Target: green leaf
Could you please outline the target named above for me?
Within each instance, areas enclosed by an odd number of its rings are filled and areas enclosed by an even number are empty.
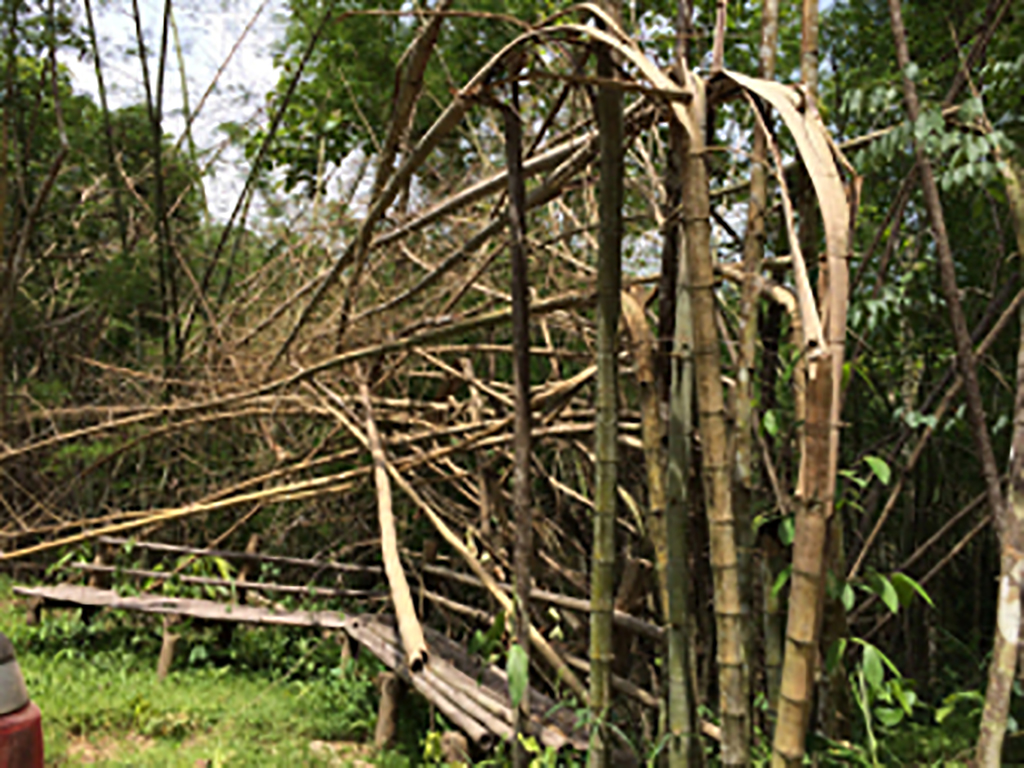
[[[788,516],[782,519],[779,530],[779,538],[783,546],[790,546],[793,542],[795,534],[795,520],[793,516]]]
[[[782,569],[776,578],[772,588],[772,596],[776,598],[789,579],[791,574],[791,565],[788,565]]]
[[[875,646],[865,643],[863,657],[863,666],[866,679],[872,691],[881,689],[884,678],[884,670],[881,659],[881,654]]]
[[[890,580],[900,597],[900,601],[903,606],[909,605],[915,592],[931,607],[935,607],[932,600],[922,585],[912,578],[900,572],[896,572],[890,576]]]
[[[889,681],[889,687],[893,695],[896,699],[907,715],[911,715],[913,708],[917,701],[917,695],[913,690],[905,689],[898,677]]]
[[[902,709],[887,707],[878,707],[873,711],[876,717],[885,727],[893,727],[899,724],[904,718],[905,713]]]
[[[230,580],[232,575],[232,566],[224,558],[218,557],[214,557],[213,560],[216,567],[222,579],[226,580]]]
[[[832,643],[828,650],[826,658],[826,669],[830,675],[834,672],[845,653],[847,642],[846,638],[840,638]]]
[[[869,466],[873,473],[883,485],[888,485],[891,478],[891,470],[888,464],[882,458],[875,456],[866,456],[865,461]]]
[[[857,485],[862,490],[868,483],[871,478],[861,478],[853,470],[839,470],[838,474]]]
[[[524,736],[523,734],[519,734],[519,740],[526,752],[533,755],[538,755],[541,751],[541,747],[534,736]]]
[[[860,638],[852,638],[852,641],[860,645],[865,649],[864,653],[866,658],[868,655],[868,649],[870,649],[871,655],[877,658],[877,661],[881,663],[891,671],[894,677],[898,678],[902,678],[902,674],[893,662],[875,646]],[[983,702],[985,697],[981,697]]]
[[[774,410],[768,409],[770,410],[766,410],[762,418],[762,424],[766,433],[773,437],[777,436],[779,429],[777,418]]]
[[[853,588],[849,583],[844,583],[841,595],[841,599],[844,609],[848,612],[852,610],[855,600],[855,592]]]
[[[529,660],[526,652],[519,644],[513,644],[509,651],[506,668],[508,679],[510,699],[514,708],[518,708],[528,686],[528,668]]]
[[[883,575],[875,573],[872,577],[873,585],[876,592],[884,603],[893,614],[898,613],[900,605],[899,597],[890,580]]]

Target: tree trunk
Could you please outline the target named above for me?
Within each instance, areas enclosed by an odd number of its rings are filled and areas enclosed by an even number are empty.
[[[953,256],[949,241],[939,192],[930,160],[921,145],[915,141],[915,151],[920,180],[937,250],[941,281],[952,325],[958,365],[964,384],[967,412],[986,485],[988,502],[1001,537],[1003,550],[1008,553],[1013,542],[1005,537],[1014,533],[1004,501],[982,402],[973,348],[960,301]],[[990,678],[977,749],[979,765],[998,765],[1013,672],[1012,660],[1008,676],[1002,662],[1003,650],[1001,643],[1006,642],[1012,649],[1007,658],[1015,657],[1020,610],[1018,594],[1014,596],[1016,574],[1006,570],[1009,560],[1016,560],[1011,554],[1003,557],[1003,573],[1000,583],[1000,618],[1006,616],[1003,609],[1017,611],[1013,629],[1000,626],[996,634],[996,651],[990,670]],[[898,65],[903,73],[903,86],[908,118],[913,125],[919,119],[920,109],[915,83],[906,74],[910,59],[900,0],[888,0]]]
[[[525,238],[525,190],[522,169],[522,130],[519,116],[518,84],[512,81],[512,107],[504,109],[506,155],[509,201],[509,245],[512,270],[512,320],[514,359],[514,382],[515,402],[513,500],[516,537],[514,553],[515,593],[515,640],[526,654],[529,670],[530,636],[529,597],[531,586],[531,568],[533,541],[533,525],[530,486],[531,423],[530,398],[530,349],[527,254]],[[518,736],[526,733],[530,717],[528,685],[513,716],[516,737],[513,747],[513,764],[518,768],[529,766],[530,756]]]
[[[1024,576],[1024,463],[1024,307],[1020,311],[1021,334],[1017,362],[1017,386],[1014,408],[1014,426],[1009,463],[1008,505],[1002,517],[995,517],[1001,545],[1000,570],[996,628],[993,644],[993,652],[976,756],[978,765],[983,767],[1000,765],[1018,654],[1021,613],[1021,581]],[[1007,162],[1003,170],[1019,254],[1024,254],[1024,189],[1019,168]]]

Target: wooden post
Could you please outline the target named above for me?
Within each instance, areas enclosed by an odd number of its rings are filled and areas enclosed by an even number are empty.
[[[239,571],[237,581],[239,585],[248,581],[252,571],[253,560],[246,560],[243,564]],[[250,537],[245,548],[245,553],[252,555],[256,554],[259,546],[259,534],[253,533]],[[237,602],[241,605],[246,604],[247,598],[247,590],[239,586],[236,589]]]
[[[379,750],[389,748],[394,742],[397,732],[399,705],[404,689],[404,684],[400,677],[393,672],[386,671],[379,674],[377,681],[380,691],[380,698],[377,723],[374,740],[375,747]]]
[[[45,600],[41,597],[33,597],[28,602],[26,606],[26,612],[25,621],[27,626],[38,626],[41,621],[41,613]]]
[[[358,643],[346,632],[342,631],[337,634],[337,640],[341,647],[340,654],[341,665],[343,670],[350,660],[357,658],[358,654]]]
[[[101,543],[97,543],[93,561],[93,565],[100,566],[113,564],[113,553],[109,545]],[[96,570],[90,574],[87,584],[91,587],[106,589],[110,589],[110,578],[109,574]]]
[[[164,680],[169,672],[173,661],[175,646],[180,636],[171,631],[173,624],[177,622],[177,617],[171,616],[165,616],[163,619],[163,631],[162,644],[158,660],[157,671],[157,676],[158,680]]]

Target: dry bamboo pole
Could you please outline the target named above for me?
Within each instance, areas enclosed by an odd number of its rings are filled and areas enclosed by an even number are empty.
[[[830,428],[827,460],[830,479],[825,479],[826,487],[818,490],[825,502],[825,514],[828,526],[824,545],[826,549],[822,562],[823,571],[819,587],[818,635],[824,657],[830,647],[849,634],[844,607],[838,595],[828,596],[824,587],[829,573],[840,574],[845,571],[845,557],[843,549],[842,517],[834,514],[834,502],[831,489],[838,470],[844,353],[845,354],[848,253],[836,254],[828,247],[828,258],[822,262],[818,277],[818,293],[819,307],[832,364],[831,379],[833,389],[830,407]],[[803,0],[801,26],[801,80],[809,116],[818,120],[819,41],[819,10],[817,0]],[[827,677],[821,694],[825,701],[823,726],[827,735],[838,738],[849,734],[836,732],[836,722],[850,722],[850,704],[846,671],[841,660]],[[800,244],[804,254],[814,255],[818,249],[818,212],[809,182],[800,202]],[[804,717],[809,723],[810,709]],[[805,177],[811,182],[809,170]],[[844,223],[852,227],[852,220]]]
[[[615,523],[617,514],[618,398],[617,336],[620,308],[623,181],[623,105],[622,92],[609,86],[598,89],[596,108],[599,136],[600,176],[598,274],[598,300],[596,314],[596,343],[597,383],[595,399],[595,508],[591,579],[590,678],[591,739],[588,761],[589,768],[608,768],[612,751],[607,723],[611,704],[611,666],[613,659],[612,615],[614,610]],[[610,50],[602,46],[597,53],[597,76],[608,79],[615,78],[615,68]]]
[[[355,487],[353,482],[337,482],[336,475],[287,484],[274,488],[240,494],[223,499],[207,502],[197,502],[174,508],[144,512],[134,519],[104,526],[54,540],[43,542],[19,549],[0,553],[0,561],[12,560],[61,547],[74,545],[100,537],[129,531],[152,525],[161,524],[199,514],[222,510],[243,504],[259,502],[276,503],[314,498],[345,493]]]
[[[805,430],[805,447],[801,460],[800,474],[804,484],[798,499],[796,529],[794,537],[785,653],[778,703],[778,718],[773,745],[772,766],[797,766],[802,764],[805,750],[804,742],[813,687],[817,650],[820,593],[825,555],[825,542],[827,525],[826,510],[830,493],[828,458],[832,389],[831,362],[826,353],[811,360],[808,369],[808,409]]]
[[[454,532],[431,505],[427,503],[408,480],[387,457],[385,452],[383,459],[384,465],[392,480],[427,517],[441,536],[462,558],[499,604],[507,617],[513,614],[513,603],[478,559],[469,549],[463,539]],[[587,701],[586,689],[540,632],[531,626],[530,633],[531,644],[555,670],[561,680],[583,701]],[[331,413],[365,448],[369,446],[368,438],[344,411],[344,403],[332,397],[333,393],[320,382],[316,382],[317,389],[341,407],[330,406]]]
[[[491,496],[485,466],[485,454],[481,451],[477,451],[475,455],[475,478],[479,500],[480,514],[479,527],[481,534],[484,538],[489,538],[491,534],[491,519],[492,513]],[[483,403],[480,394],[480,389],[476,382],[472,361],[468,356],[462,359],[462,372],[469,381],[470,403],[470,417],[473,423],[478,423],[482,420]]]
[[[429,655],[399,555],[392,501],[391,485],[384,465],[385,459],[380,437],[374,419],[368,384],[364,380],[359,384],[366,416],[366,434],[374,467],[374,477],[377,493],[379,521],[381,533],[381,551],[385,572],[390,586],[393,604],[405,653],[406,662],[412,672],[421,671],[429,661]]]
[[[340,256],[334,261],[275,354],[267,370],[272,370],[288,351],[302,329],[344,269],[351,265],[353,269],[345,292],[350,295],[358,284],[370,252],[370,245],[374,230],[398,194],[443,138],[456,128],[472,104],[474,94],[483,87],[493,71],[527,42],[537,37],[538,32],[528,32],[512,41],[492,57],[457,94],[416,145],[407,153],[403,162],[389,177],[388,181],[374,199],[355,237]],[[346,306],[343,310],[338,342],[340,346],[348,319]]]
[[[641,426],[647,485],[647,533],[654,551],[661,615],[664,623],[668,620],[668,559],[665,516],[666,501],[665,486],[665,451],[663,445],[664,428],[656,385],[654,362],[655,342],[642,305],[630,292],[623,292],[621,298],[622,314],[630,335],[637,382],[640,392]]]
[[[537,588],[533,588],[530,595],[532,601],[541,602],[574,611],[589,614],[591,610],[590,600],[561,594]],[[658,627],[622,611],[616,610],[613,615],[614,623],[632,632],[649,638],[657,642],[664,640],[664,632]],[[442,566],[428,565],[422,567],[423,573],[470,586],[486,589],[486,585],[476,577],[450,570]],[[507,584],[496,584],[499,588],[506,592],[512,592],[512,586]]]
[[[416,111],[417,103],[421,92],[424,73],[439,34],[445,11],[451,6],[451,0],[441,0],[433,10],[441,12],[427,18],[426,22],[402,57],[406,67],[399,77],[393,98],[392,113],[389,123],[389,131],[379,156],[377,171],[370,198],[375,199],[392,173],[394,161],[401,143],[405,141]]]
[[[743,766],[749,763],[749,697],[744,689],[745,667],[743,616],[741,601],[727,429],[721,378],[720,345],[715,323],[714,272],[710,241],[710,208],[702,128],[689,135],[683,162],[684,196],[684,217],[687,244],[686,251],[691,287],[696,398],[703,454],[702,476],[706,499],[712,573],[714,577],[714,608],[717,634],[716,656],[719,684],[719,706],[723,724],[722,761],[725,766]],[[691,106],[694,124],[702,127],[706,116],[705,98],[699,83],[695,77],[691,82],[696,95]]]
[[[372,631],[359,632],[359,641],[369,646],[373,653],[387,665],[395,670],[429,701],[435,705],[442,714],[463,731],[483,749],[488,749],[494,745],[494,736],[488,728],[460,705],[464,697],[454,700],[446,692],[441,690],[422,673],[410,673],[402,663],[402,658],[397,648],[378,634]]]
[[[755,657],[753,653],[754,632],[753,511],[755,458],[754,443],[754,392],[753,388],[758,332],[758,298],[760,294],[756,280],[760,273],[764,250],[768,193],[767,156],[768,138],[762,125],[755,123],[750,172],[750,191],[743,247],[744,281],[742,285],[739,318],[739,349],[736,384],[735,407],[734,507],[736,519],[742,608],[747,618],[744,622],[748,680],[750,676],[749,665]],[[774,80],[778,30],[779,0],[767,0],[762,8],[760,54],[760,77]]]
[[[816,112],[801,109],[804,99],[790,88],[730,72],[725,73],[751,96],[755,94],[775,106],[792,133],[816,193],[824,222],[829,275],[825,322],[820,317],[795,229],[792,204],[788,196],[779,149],[775,142],[769,142],[776,166],[784,218],[792,251],[795,283],[806,346],[810,351],[807,376],[817,402],[812,402],[810,389],[806,400],[805,443],[802,452],[796,539],[793,585],[799,568],[805,594],[817,596],[822,574],[807,569],[823,567],[827,513],[831,508],[838,448],[839,426],[831,392],[839,386],[845,331],[847,284],[846,264],[851,210],[836,165],[838,154]],[[805,729],[811,689],[808,674],[813,674],[820,610],[818,598],[808,598],[798,602],[791,600],[787,628],[787,643],[781,686],[779,720],[774,739],[773,764],[797,764],[803,758]],[[824,430],[826,442],[813,452],[806,437],[812,427]],[[801,394],[800,377],[796,377],[796,393]],[[759,112],[755,109],[755,119],[762,120]]]

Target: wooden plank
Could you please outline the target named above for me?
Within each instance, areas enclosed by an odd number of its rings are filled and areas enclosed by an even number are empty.
[[[71,568],[87,572],[112,573],[130,577],[154,579],[161,581],[177,580],[182,583],[212,586],[234,587],[238,590],[248,589],[287,594],[294,594],[312,598],[350,597],[371,598],[389,598],[389,593],[375,590],[346,589],[258,582],[245,580],[229,580],[218,578],[193,576],[161,571],[125,568],[82,562],[70,563]]]
[[[14,593],[21,596],[42,598],[49,605],[78,606],[127,610],[164,615],[178,615],[202,620],[266,625],[341,629],[345,629],[345,621],[339,613],[332,611],[292,611],[282,612],[258,606],[222,604],[214,601],[185,598],[172,598],[155,595],[122,596],[112,591],[78,585],[59,585],[57,586],[35,587],[15,586]]]
[[[426,683],[432,695],[452,699],[463,713],[474,722],[481,723],[491,732],[507,740],[511,733],[512,713],[507,680],[497,667],[486,665],[468,655],[460,645],[428,627],[424,627],[432,655],[426,671],[411,675],[405,667],[393,617],[386,615],[372,616],[362,615],[350,618],[345,630],[356,640],[372,651],[387,665],[404,675],[414,686],[419,678]],[[575,716],[563,709],[552,710],[556,702],[531,687],[531,729],[544,745],[559,749],[567,744],[578,750],[586,750],[588,742],[586,732],[575,727]]]
[[[384,570],[378,566],[369,566],[299,558],[214,549],[202,549],[156,542],[135,541],[133,547],[159,552],[219,557],[226,559],[253,562],[264,562],[313,569],[331,570],[340,572],[382,575]],[[638,634],[662,643],[664,639],[664,629],[619,610],[614,610],[613,623]],[[589,615],[590,600],[532,588],[531,599]],[[483,589],[483,582],[471,575],[440,566],[427,564],[421,568],[423,573]],[[118,546],[128,543],[128,539],[109,537],[100,537],[99,542]],[[511,594],[512,585],[501,583],[500,587]]]

